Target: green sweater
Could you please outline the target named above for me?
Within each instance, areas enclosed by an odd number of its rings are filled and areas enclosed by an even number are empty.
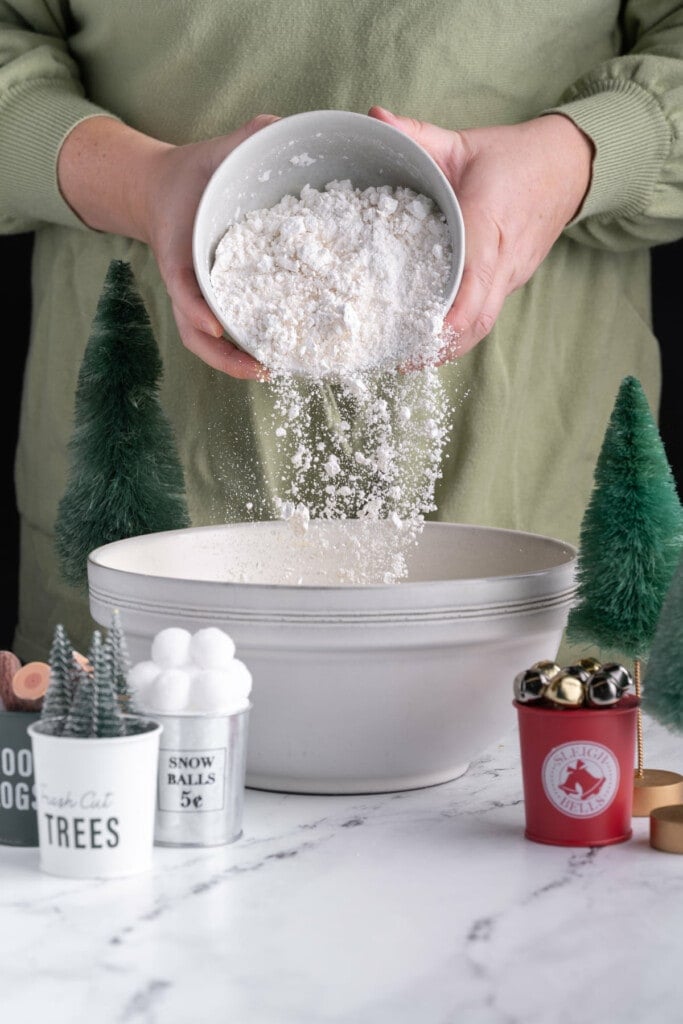
[[[654,407],[659,399],[658,348],[650,330],[649,246],[678,237],[683,213],[683,4],[669,0],[571,0],[570,4],[531,0],[516,5],[493,0],[115,0],[0,0],[0,226],[6,233],[35,229],[34,310],[17,460],[17,488],[22,527],[20,620],[15,647],[21,658],[45,658],[53,625],[61,620],[81,647],[90,628],[85,597],[59,582],[53,549],[53,523],[65,482],[76,376],[107,265],[114,256],[130,261],[150,313],[165,365],[162,400],[176,434],[187,480],[190,513],[195,524],[245,517],[245,490],[262,514],[280,469],[270,421],[271,395],[267,385],[234,381],[207,368],[182,347],[152,253],[138,242],[88,230],[63,202],[56,183],[55,164],[61,141],[79,120],[104,110],[156,138],[179,144],[225,133],[261,111],[285,115],[306,109],[341,108],[365,112],[373,103],[453,129],[522,121],[553,108],[562,110],[593,138],[597,152],[591,189],[577,221],[567,229],[527,285],[509,298],[491,336],[442,373],[454,400],[452,439],[437,494],[439,518],[538,531],[576,542],[602,437],[620,381],[629,373],[640,378]]]

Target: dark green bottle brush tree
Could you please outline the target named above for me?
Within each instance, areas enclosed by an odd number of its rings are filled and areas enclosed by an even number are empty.
[[[643,707],[654,718],[674,731],[683,731],[683,557],[674,576],[663,605],[645,672],[644,682]]]
[[[636,695],[641,696],[640,672],[642,659],[648,655],[665,597],[683,549],[683,511],[661,437],[639,380],[629,375],[621,383],[595,469],[593,491],[582,522],[579,545],[577,604],[570,613],[567,631],[569,640],[590,643],[609,652],[633,658]],[[642,723],[639,716],[638,741],[638,776],[642,777]]]
[[[87,584],[87,557],[93,549],[112,541],[136,535],[186,527],[190,524],[184,496],[184,479],[172,430],[159,402],[158,395],[163,366],[145,307],[128,264],[115,259],[109,266],[80,369],[75,400],[75,424],[70,446],[70,468],[66,489],[59,506],[55,527],[57,548],[62,576],[70,585],[82,587]]]

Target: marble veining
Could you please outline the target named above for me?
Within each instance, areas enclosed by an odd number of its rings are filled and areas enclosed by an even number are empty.
[[[680,962],[683,956],[683,857],[658,853],[648,847],[648,821],[635,819],[633,840],[616,846],[592,849],[543,846],[526,841],[516,733],[483,753],[465,776],[449,784],[406,793],[338,797],[287,795],[247,790],[243,838],[230,846],[202,849],[157,848],[151,874],[111,881],[69,881],[40,873],[37,850],[0,847],[0,1019],[4,1023],[101,1024],[457,1024],[678,1024],[683,1018]],[[646,765],[683,772],[683,740],[648,722],[645,735]]]

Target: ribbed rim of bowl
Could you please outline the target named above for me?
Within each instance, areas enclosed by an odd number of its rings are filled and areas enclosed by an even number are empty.
[[[220,604],[198,604],[189,602],[179,593],[175,602],[167,593],[163,601],[163,611],[176,611],[184,620],[219,621],[226,624],[245,624],[269,626],[317,625],[324,626],[351,625],[363,626],[405,623],[428,625],[524,616],[570,607],[577,590],[575,584],[549,596],[532,599],[509,600],[499,603],[444,606],[422,609],[410,606],[378,611],[367,608],[357,610],[325,609],[292,611],[281,606],[265,610]],[[120,593],[96,586],[90,586],[90,599],[95,603],[150,615],[161,614],[162,604],[159,599],[146,601],[138,598],[123,597]]]
[[[390,584],[288,584],[211,580],[191,580],[112,567],[103,561],[105,551],[121,541],[95,549],[89,556],[89,592],[91,603],[154,615],[160,612],[159,598],[152,593],[156,585],[164,585],[163,606],[190,620],[213,620],[218,617],[226,623],[246,623],[281,626],[301,624],[336,625],[344,624],[381,625],[407,621],[427,624],[526,615],[567,607],[576,593],[575,568],[577,550],[567,543],[544,535],[465,524],[433,523],[431,527],[482,531],[550,541],[564,557],[554,565],[533,571],[498,576],[409,581]],[[557,577],[553,585],[543,589],[542,579],[550,573]],[[272,527],[273,521],[247,524],[253,529]],[[385,595],[383,608],[374,607],[377,591]],[[457,597],[452,590],[462,585],[471,593]],[[193,532],[216,531],[218,526],[192,528]],[[520,593],[513,598],[508,591],[521,584]],[[167,536],[188,531],[166,531]],[[200,589],[190,596],[192,588]]]
[[[314,591],[355,591],[362,592],[403,590],[421,588],[443,588],[456,583],[487,583],[537,578],[551,571],[569,567],[576,561],[578,554],[576,547],[565,541],[547,535],[524,531],[464,523],[428,522],[427,528],[447,528],[456,527],[462,531],[474,531],[544,541],[562,550],[566,557],[547,567],[526,572],[474,577],[459,577],[451,579],[402,581],[395,583],[356,584],[352,583],[318,584],[307,584],[255,583],[233,580],[198,580],[147,573],[114,567],[102,561],[102,554],[117,545],[145,537],[167,537],[188,533],[187,528],[120,539],[94,549],[88,554],[88,566],[95,566],[113,574],[130,577],[138,576],[148,580],[154,580],[180,584],[199,583],[203,586],[224,588],[231,587],[278,591],[290,590],[298,592]],[[188,528],[192,533],[200,533],[246,526],[255,529],[266,529],[282,522],[281,520],[262,520],[195,527]]]

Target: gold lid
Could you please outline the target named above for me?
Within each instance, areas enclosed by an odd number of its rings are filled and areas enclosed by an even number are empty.
[[[683,776],[675,772],[655,769],[644,769],[642,776],[634,773],[633,817],[648,817],[656,808],[683,803]]]
[[[650,818],[650,844],[654,848],[665,852],[683,854],[683,803],[666,806],[661,806],[652,811]]]

